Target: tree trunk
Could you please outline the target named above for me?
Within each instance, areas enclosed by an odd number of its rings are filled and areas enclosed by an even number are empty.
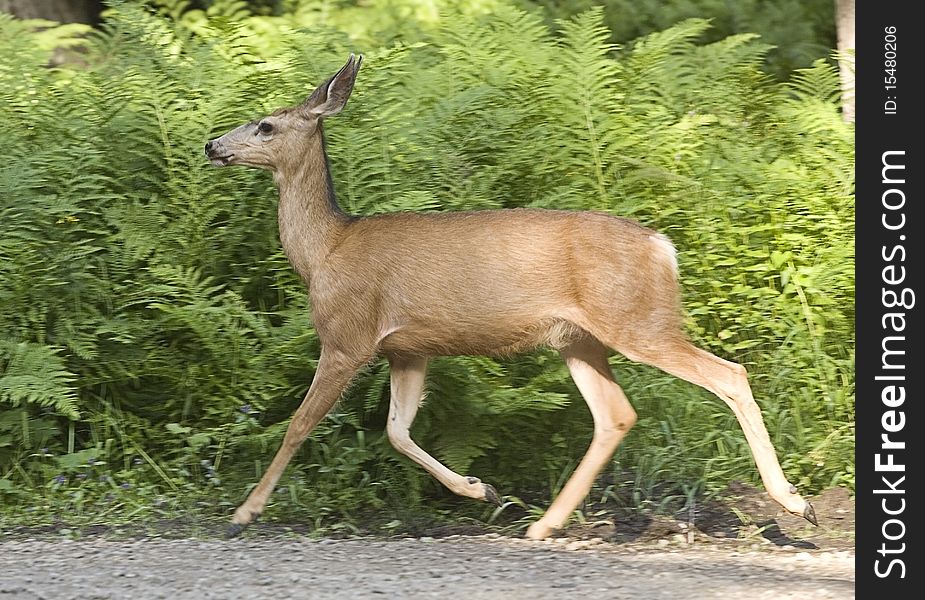
[[[839,68],[842,92],[842,107],[843,119],[847,122],[854,122],[855,116],[855,0],[835,0],[836,8],[837,46],[839,57]]]
[[[5,12],[13,15],[21,19],[44,19],[64,23],[71,23],[75,22],[91,24],[98,24],[102,5],[102,0],[0,0],[0,12]]]

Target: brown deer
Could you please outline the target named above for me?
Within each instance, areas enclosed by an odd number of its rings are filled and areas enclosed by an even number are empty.
[[[391,401],[386,432],[392,444],[456,494],[499,504],[497,490],[475,477],[456,474],[419,447],[408,434],[423,395],[428,357],[451,355],[507,355],[543,345],[558,349],[593,417],[594,433],[588,452],[546,513],[526,530],[528,538],[543,539],[566,522],[637,418],[607,363],[610,348],[637,362],[652,365],[713,392],[732,409],[743,429],[767,492],[788,511],[816,523],[814,509],[785,478],[748,383],[745,368],[692,346],[683,333],[675,250],[668,238],[630,220],[596,212],[521,209],[435,213],[400,213],[361,217],[346,215],[336,202],[326,154],[322,121],[342,111],[350,96],[362,59],[351,54],[346,64],[300,104],[243,125],[204,145],[213,166],[241,165],[271,170],[279,191],[279,226],[281,243],[293,267],[309,286],[314,323],[322,348],[312,384],[292,419],[280,448],[259,483],[234,514],[229,534],[236,535],[261,514],[271,493],[297,448],[337,401],[358,370],[380,354],[390,362]]]

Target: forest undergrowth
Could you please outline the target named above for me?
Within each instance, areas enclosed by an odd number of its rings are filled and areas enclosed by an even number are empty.
[[[343,208],[353,214],[527,207],[600,210],[633,218],[668,235],[678,248],[688,334],[700,346],[745,366],[787,477],[805,493],[854,484],[854,130],[840,118],[837,66],[827,55],[781,82],[761,69],[770,47],[750,33],[704,43],[710,22],[692,18],[618,48],[596,8],[559,22],[554,32],[541,17],[499,0],[475,3],[434,2],[429,12],[410,2],[370,2],[331,12],[318,2],[292,2],[292,11],[280,16],[250,14],[242,3],[216,1],[210,11],[190,10],[182,1],[112,2],[101,29],[24,23],[0,14],[0,118],[6,125],[0,187],[0,527],[59,519],[75,522],[125,522],[192,514],[224,519],[265,469],[311,379],[319,351],[304,287],[289,267],[277,238],[276,191],[268,174],[244,169],[213,170],[201,154],[204,141],[281,106],[298,102],[355,51],[366,57],[349,107],[326,128],[334,183]],[[431,363],[426,401],[411,432],[420,445],[457,472],[477,475],[507,496],[503,511],[458,499],[390,447],[383,433],[388,404],[388,368],[382,361],[369,365],[303,447],[283,478],[264,518],[303,522],[320,532],[375,526],[389,532],[422,520],[497,520],[522,527],[557,493],[591,440],[592,419],[556,353],[541,350],[514,358],[451,357]],[[640,417],[593,491],[589,502],[639,510],[676,510],[735,481],[760,482],[741,429],[726,404],[702,389],[615,355],[611,365]]]

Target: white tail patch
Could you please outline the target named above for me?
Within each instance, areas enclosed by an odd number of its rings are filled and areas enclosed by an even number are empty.
[[[660,255],[670,266],[674,275],[677,279],[678,273],[678,268],[676,248],[667,236],[659,233],[649,236],[656,249],[656,254]]]

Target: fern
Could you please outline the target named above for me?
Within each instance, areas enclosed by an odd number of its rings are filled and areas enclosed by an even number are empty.
[[[80,415],[78,408],[76,391],[73,386],[77,376],[67,370],[58,350],[36,344],[20,343],[16,344],[6,341],[0,340],[0,402],[6,402],[15,407],[20,405],[33,404],[53,409],[57,414],[73,419],[78,419]]]
[[[847,424],[853,416],[853,129],[838,116],[838,78],[823,59],[781,84],[761,71],[771,48],[750,33],[717,39],[708,20],[690,19],[617,47],[600,8],[550,24],[503,1],[418,3],[407,0],[348,4],[293,0],[275,14],[261,14],[238,0],[113,2],[100,32],[54,27],[39,35],[12,18],[0,18],[0,119],[7,124],[0,180],[0,437],[31,447],[19,430],[41,430],[49,446],[78,451],[109,439],[112,456],[126,462],[141,449],[166,473],[195,473],[200,460],[220,458],[228,480],[247,482],[277,444],[312,378],[319,350],[303,285],[293,273],[279,245],[273,184],[264,172],[210,169],[200,151],[206,140],[271,110],[301,100],[351,52],[363,51],[366,59],[348,110],[326,125],[334,180],[340,202],[353,214],[531,206],[600,210],[636,218],[671,235],[679,249],[689,332],[699,343],[747,365],[789,475],[816,486],[852,475]],[[547,494],[537,473],[555,482],[585,449],[591,434],[591,418],[556,354],[543,351],[505,361],[461,356],[432,362],[427,397],[413,430],[414,439],[447,464],[508,489]],[[618,453],[619,462],[662,477],[709,487],[755,476],[729,410],[703,391],[616,358],[613,363],[642,420]],[[426,474],[394,455],[382,434],[387,416],[388,374],[383,362],[362,371],[331,417],[316,430],[293,471],[332,498],[354,484],[370,507],[388,490],[420,500],[436,489]],[[82,65],[47,68],[50,42],[82,46]],[[41,473],[42,460],[3,450],[0,472]],[[826,459],[824,468],[802,460],[808,447]],[[57,428],[58,416],[73,419],[72,438]]]

